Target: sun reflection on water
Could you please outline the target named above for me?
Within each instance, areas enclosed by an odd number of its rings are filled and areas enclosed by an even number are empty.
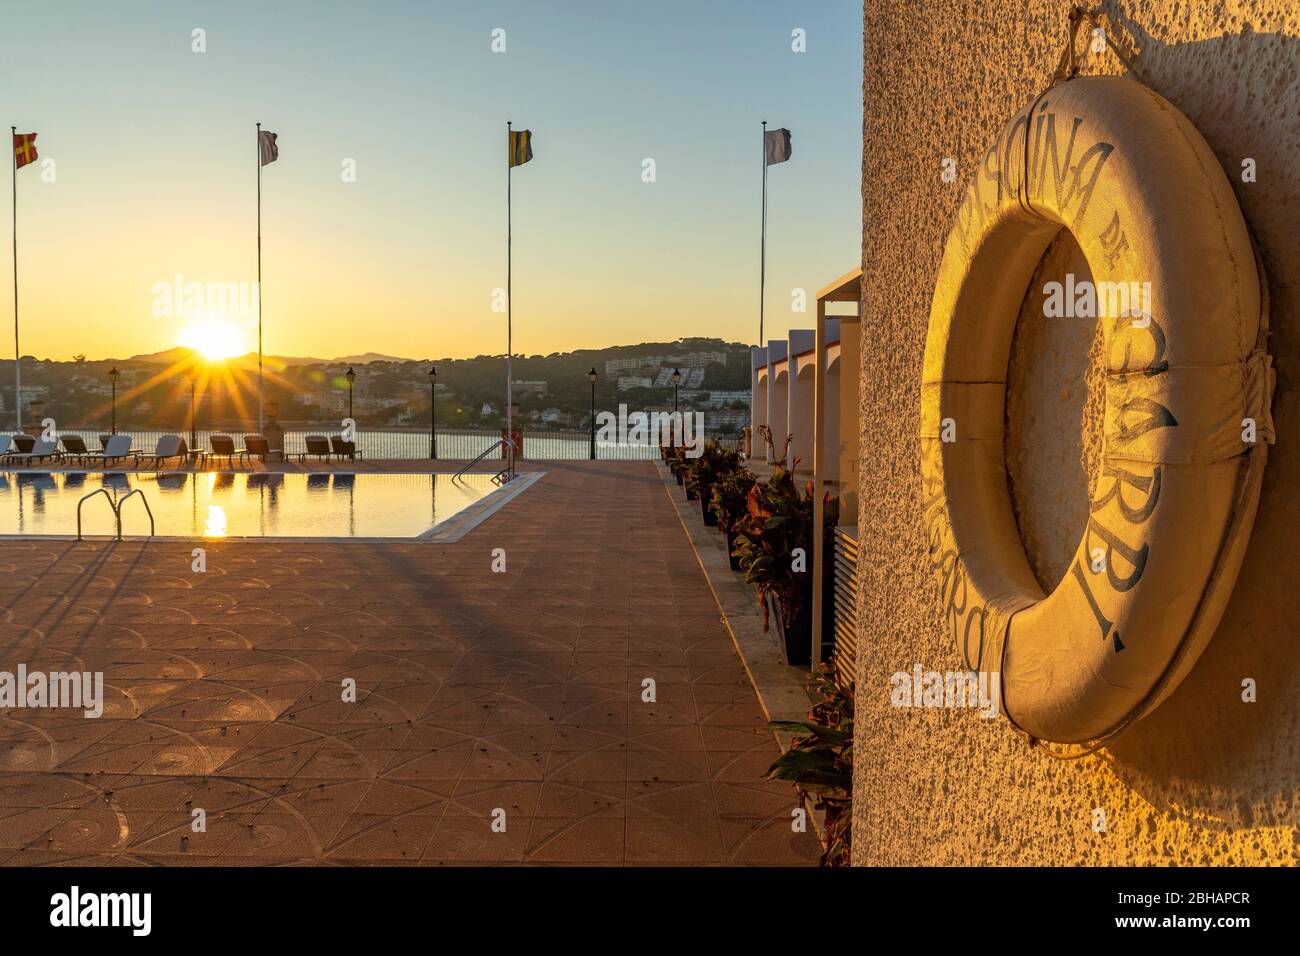
[[[207,522],[203,532],[205,537],[225,537],[227,533],[227,518],[224,507],[217,505],[208,505],[207,510]]]

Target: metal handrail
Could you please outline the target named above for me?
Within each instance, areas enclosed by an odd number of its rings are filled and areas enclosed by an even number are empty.
[[[471,461],[467,462],[462,468],[453,475],[453,480],[459,478],[463,475],[472,467],[481,461],[493,452],[504,446],[514,444],[504,439],[499,439]]]
[[[106,489],[101,487],[79,498],[77,509],[77,540],[83,540],[82,527],[82,507],[87,500],[99,494],[103,494],[108,501],[115,517],[116,531],[116,540],[122,540],[122,529],[121,510],[126,501],[135,495],[139,495],[146,510],[150,523],[150,536],[156,536],[156,526],[154,516],[142,489],[136,488],[129,492],[119,500],[115,501]]]
[[[121,512],[124,505],[130,498],[136,495],[140,496],[146,510],[150,523],[150,536],[155,536],[156,528],[154,518],[146,497],[141,489],[137,488],[131,491],[117,502],[116,510],[117,522],[117,536],[118,540],[122,540],[122,529]]]
[[[103,494],[108,501],[113,512],[119,528],[118,536],[120,539],[120,516],[116,505],[106,489],[101,487],[81,497],[78,503],[77,510],[77,540],[83,540],[82,529],[82,507],[85,501],[99,494]]]

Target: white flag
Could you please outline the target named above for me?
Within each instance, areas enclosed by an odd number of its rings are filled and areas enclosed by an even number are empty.
[[[764,139],[765,159],[765,165],[769,166],[787,161],[791,155],[791,135],[789,130],[785,128],[775,130],[766,131]]]
[[[276,144],[277,134],[272,132],[264,131],[259,131],[259,143],[260,165],[264,166],[278,159],[278,148]]]

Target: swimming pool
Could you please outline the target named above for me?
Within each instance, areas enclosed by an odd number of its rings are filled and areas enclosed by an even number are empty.
[[[37,472],[0,472],[0,537],[76,536],[78,503],[85,495],[95,494],[82,506],[82,531],[86,537],[116,535],[116,517],[98,488],[120,503],[124,537],[149,535],[149,516],[138,494],[125,501],[132,491],[141,490],[154,519],[155,536],[194,539],[294,539],[455,541],[541,476],[537,473],[523,474],[502,488],[494,484],[488,474],[473,474],[457,479],[445,474],[341,473],[134,473]]]

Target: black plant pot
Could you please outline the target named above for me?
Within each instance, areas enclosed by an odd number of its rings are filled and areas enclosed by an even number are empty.
[[[675,472],[676,481],[679,486],[684,486],[684,478],[683,474],[679,471]]]
[[[695,500],[697,496],[694,490],[688,487],[686,489],[686,500]]]
[[[804,600],[793,622],[785,623],[782,629],[784,644],[783,648],[787,664],[794,666],[805,666],[810,664],[812,636],[812,613],[810,600]]]
[[[710,506],[709,501],[710,495],[705,495],[701,497],[701,507],[704,526],[717,526],[718,522],[716,515]]]
[[[733,553],[736,546],[736,536],[732,530],[726,531],[726,542],[729,562],[731,570],[736,571],[741,571],[740,559]]]

